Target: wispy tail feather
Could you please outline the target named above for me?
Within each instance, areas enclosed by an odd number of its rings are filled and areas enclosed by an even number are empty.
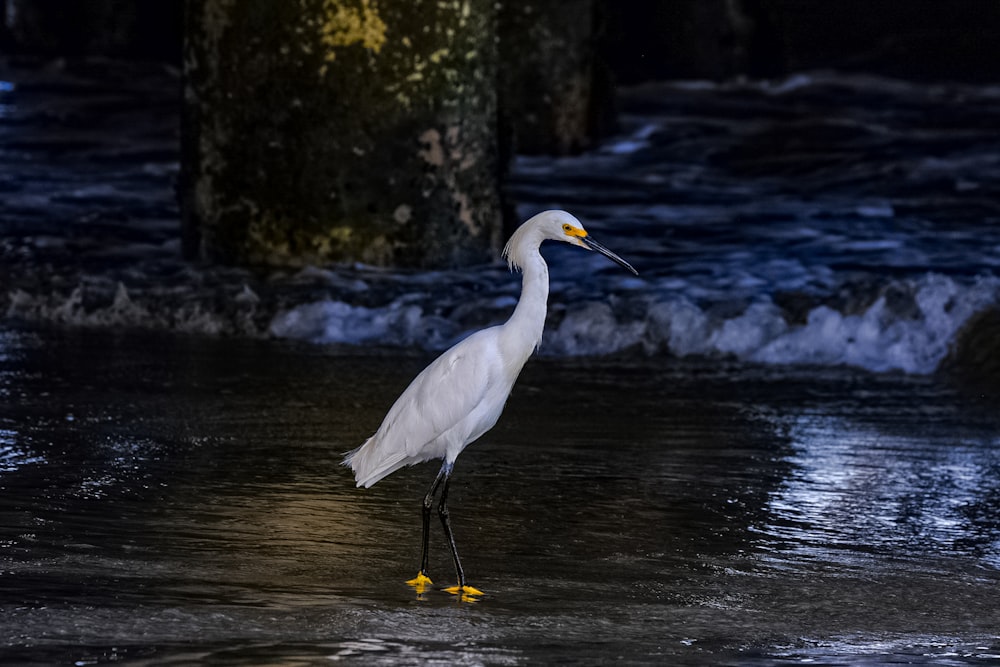
[[[347,453],[344,457],[342,464],[352,469],[354,473],[357,486],[368,488],[390,474],[412,462],[405,452],[394,452],[388,456],[380,456],[381,453],[374,436],[359,447]]]

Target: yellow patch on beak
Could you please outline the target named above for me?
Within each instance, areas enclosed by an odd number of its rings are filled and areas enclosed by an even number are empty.
[[[578,239],[587,237],[588,235],[587,231],[581,228],[568,224],[563,224],[563,230],[566,235]]]

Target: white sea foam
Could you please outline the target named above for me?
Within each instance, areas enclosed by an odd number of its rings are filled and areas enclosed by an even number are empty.
[[[969,286],[961,286],[948,277],[931,274],[896,285],[912,297],[913,307],[901,313],[890,307],[886,296],[881,296],[862,312],[854,314],[842,313],[826,305],[817,306],[810,311],[804,324],[791,325],[771,301],[755,302],[737,317],[716,319],[684,298],[658,302],[649,308],[643,342],[647,351],[666,350],[678,356],[728,354],[745,360],[774,364],[852,365],[875,371],[899,370],[919,374],[933,372],[947,353],[958,331],[973,314],[1000,301],[1000,278],[982,277]],[[630,339],[634,334],[630,330],[625,336]]]
[[[616,277],[604,277],[599,290],[584,290],[572,281],[553,283],[552,307],[540,353],[549,356],[588,356],[620,353],[656,356],[727,356],[751,362],[780,365],[850,365],[878,372],[895,370],[920,374],[933,372],[948,353],[963,325],[976,313],[1000,304],[1000,278],[987,275],[968,281],[931,273],[914,278],[886,281],[836,302],[829,297],[815,297],[816,305],[797,312],[787,311],[765,294],[759,294],[741,307],[703,296],[697,286],[680,279],[641,281],[630,278],[625,290]],[[386,305],[357,305],[344,300],[351,292],[340,292],[342,298],[325,298],[288,307],[243,285],[222,295],[198,298],[189,293],[167,294],[126,288],[123,283],[81,284],[68,294],[37,295],[18,289],[8,294],[7,317],[89,327],[135,327],[214,335],[269,336],[321,344],[378,345],[443,350],[475,329],[504,322],[516,303],[504,284],[503,290],[444,291],[432,288],[403,291]],[[223,310],[214,305],[221,299],[229,305]]]
[[[803,322],[790,324],[788,315],[769,299],[758,299],[736,315],[721,316],[683,296],[652,297],[647,292],[634,295],[631,301],[615,309],[608,301],[583,300],[559,307],[550,319],[540,353],[549,356],[587,356],[631,351],[648,355],[701,356],[732,356],[742,360],[770,364],[850,365],[876,371],[898,370],[920,374],[933,372],[970,316],[1000,301],[1000,279],[986,276],[964,286],[945,276],[929,274],[912,281],[900,281],[883,289],[884,294],[860,312],[844,313],[826,304],[810,309]],[[379,344],[423,347],[432,350],[445,349],[472,326],[433,315],[401,298],[383,308],[355,307],[339,301],[324,301],[298,306],[276,316],[269,327],[271,335],[320,343]],[[502,309],[495,323],[503,322]]]
[[[455,328],[448,320],[434,316],[425,316],[421,306],[405,304],[405,299],[398,299],[384,308],[356,307],[340,301],[327,300],[301,305],[280,313],[272,321],[268,330],[274,337],[298,339],[316,343],[366,344],[371,343],[400,346],[420,346],[432,349],[442,347],[454,336]]]
[[[255,304],[253,292],[246,287],[232,299],[241,307],[232,313],[219,312],[208,303],[182,296],[168,303],[162,298],[163,294],[138,292],[136,299],[120,281],[113,289],[113,298],[96,305],[87,303],[88,286],[80,284],[67,295],[56,292],[48,294],[33,294],[20,288],[9,294],[5,317],[18,320],[56,323],[75,327],[106,328],[119,327],[177,331],[205,335],[254,335],[258,333],[252,320]],[[97,291],[105,291],[108,285],[101,285]]]
[[[998,300],[1000,281],[994,278],[978,280],[971,288],[963,289],[947,277],[932,274],[924,277],[912,285],[916,311],[911,317],[901,317],[888,309],[886,297],[881,297],[864,312],[856,315],[845,315],[824,307],[811,311],[806,325],[775,339],[752,356],[752,360],[776,363],[837,363],[863,367],[874,371],[899,370],[914,373],[931,373],[947,353],[955,335],[969,317]]]
[[[639,321],[622,321],[617,318],[608,304],[603,302],[587,302],[579,305],[569,311],[555,329],[544,336],[543,349],[546,354],[557,354],[575,356],[609,354],[634,346],[640,342],[644,329],[644,323]]]

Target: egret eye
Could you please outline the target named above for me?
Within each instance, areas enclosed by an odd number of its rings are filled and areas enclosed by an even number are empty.
[[[564,224],[563,227],[563,231],[567,233],[571,232],[573,228],[570,224]]]

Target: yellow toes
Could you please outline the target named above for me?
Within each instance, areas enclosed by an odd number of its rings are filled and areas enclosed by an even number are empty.
[[[457,586],[457,585],[445,589],[445,592],[457,595],[461,595],[464,599],[468,596],[484,596],[483,592],[471,586],[466,585],[464,586]]]
[[[482,596],[485,594],[474,587],[466,585],[460,586],[457,585],[443,589],[448,593],[460,596],[461,601],[466,602],[474,602],[479,598],[476,596]],[[414,578],[405,582],[405,583],[414,588],[419,597],[433,584],[432,580],[421,570]]]
[[[416,577],[405,582],[407,584],[414,588],[418,594],[422,594],[426,589],[430,585],[434,582],[422,571],[420,571]]]
[[[406,583],[412,586],[423,585],[428,585],[433,583],[431,579],[421,570],[416,577],[412,579],[407,581]]]

